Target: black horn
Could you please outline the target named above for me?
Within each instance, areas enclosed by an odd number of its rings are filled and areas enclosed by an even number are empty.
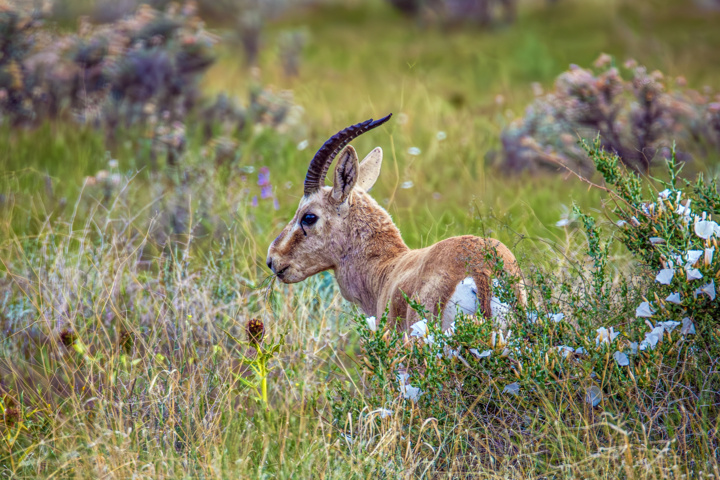
[[[315,192],[321,187],[324,182],[327,172],[335,157],[348,143],[362,134],[383,124],[391,118],[392,114],[387,115],[387,116],[376,121],[372,119],[353,125],[342,130],[327,140],[314,156],[310,163],[304,184],[304,195],[308,196]]]

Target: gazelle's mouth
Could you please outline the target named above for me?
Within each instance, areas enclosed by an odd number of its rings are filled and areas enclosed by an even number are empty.
[[[277,277],[282,279],[282,277],[286,271],[291,267],[289,265],[276,272],[276,275]]]

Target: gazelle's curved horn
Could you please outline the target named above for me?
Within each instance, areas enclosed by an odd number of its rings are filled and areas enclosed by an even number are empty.
[[[391,118],[392,113],[376,121],[370,119],[346,128],[334,135],[328,140],[323,145],[317,152],[311,161],[308,169],[304,183],[304,196],[310,195],[318,190],[324,182],[327,172],[335,157],[345,145],[362,134],[383,124]]]

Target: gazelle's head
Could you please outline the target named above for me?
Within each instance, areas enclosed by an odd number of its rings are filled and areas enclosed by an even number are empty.
[[[370,120],[348,127],[330,138],[317,152],[311,162],[304,183],[304,194],[293,218],[269,247],[267,265],[283,283],[294,283],[299,282],[317,273],[333,268],[343,253],[346,242],[352,205],[353,190],[369,191],[379,175],[382,159],[382,151],[379,147],[372,150],[361,163],[354,148],[348,144],[351,140],[389,120],[392,114],[376,121]],[[337,155],[338,160],[334,173],[333,187],[324,186],[325,178],[331,164]]]

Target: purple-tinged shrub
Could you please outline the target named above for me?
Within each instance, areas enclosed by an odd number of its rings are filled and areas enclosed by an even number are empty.
[[[223,94],[214,99],[204,99],[200,93],[198,82],[213,61],[213,46],[218,39],[204,29],[203,23],[196,14],[196,3],[188,2],[182,6],[171,4],[162,12],[145,5],[141,6],[132,14],[110,24],[96,25],[81,17],[77,31],[69,34],[60,34],[43,27],[39,14],[32,10],[10,9],[0,12],[0,88],[0,123],[31,128],[47,120],[66,119],[103,129],[110,141],[126,128],[143,130],[153,168],[158,167],[157,160],[164,155],[167,165],[176,165],[186,150],[186,136],[192,138],[192,132],[186,132],[188,125],[203,132],[205,144],[217,135],[228,137],[237,136],[250,124],[258,128],[268,127],[284,132],[298,125],[299,108],[293,106],[291,94],[284,92],[277,94],[259,85],[254,86],[246,105]]]
[[[595,62],[594,69],[585,69],[575,65],[558,77],[551,93],[541,94],[527,109],[524,117],[518,119],[508,126],[502,134],[505,167],[509,170],[537,170],[543,168],[557,169],[560,164],[584,173],[592,172],[594,167],[585,151],[578,146],[578,139],[599,136],[602,148],[617,155],[625,166],[637,172],[648,172],[657,156],[667,158],[674,141],[678,144],[677,156],[681,160],[686,160],[693,153],[710,148],[720,152],[720,97],[686,88],[684,78],[675,79],[673,89],[660,71],[649,71],[630,59],[622,68],[615,66],[611,57],[604,54]]]
[[[127,125],[148,120],[148,110],[168,112],[173,119],[180,119],[199,102],[198,84],[200,77],[213,61],[212,48],[216,38],[204,30],[203,22],[197,17],[192,2],[180,8],[172,4],[163,13],[143,5],[132,15],[110,24],[94,25],[83,17],[76,32],[62,35],[43,27],[36,13],[26,14],[17,9],[0,12],[0,42],[10,53],[0,61],[0,119],[16,125],[32,126],[48,118],[67,117],[99,126],[114,127],[122,119]]]
[[[509,23],[515,21],[517,0],[388,0],[394,7],[404,14],[411,17],[430,17],[446,23],[473,23],[481,25],[488,25],[502,21]]]

